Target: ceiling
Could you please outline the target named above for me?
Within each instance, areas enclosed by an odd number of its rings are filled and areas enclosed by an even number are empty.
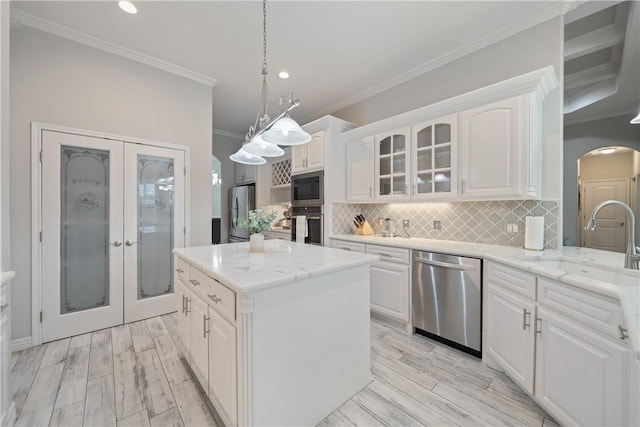
[[[269,99],[276,101],[279,96],[293,91],[303,102],[291,115],[302,123],[337,110],[409,79],[439,64],[509,36],[561,13],[564,1],[351,1],[270,1],[267,6],[268,33]],[[88,40],[95,46],[137,58],[144,57],[149,62],[215,85],[213,100],[213,125],[218,132],[244,135],[260,107],[262,48],[262,6],[256,1],[136,1],[138,13],[131,16],[119,10],[116,1],[17,1],[12,2],[14,21],[75,39]],[[287,80],[278,79],[277,72],[285,68],[292,76]],[[620,70],[618,84],[624,75]]]

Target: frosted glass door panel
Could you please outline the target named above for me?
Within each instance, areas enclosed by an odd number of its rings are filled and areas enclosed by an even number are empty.
[[[185,236],[184,209],[185,178],[184,161],[185,151],[137,144],[126,144],[125,149],[124,171],[125,183],[124,200],[124,262],[125,268],[124,281],[125,305],[124,314],[125,322],[131,322],[175,311],[173,274],[174,270],[172,249],[184,247]]]
[[[42,343],[110,327],[123,323],[123,176],[122,172],[123,156],[123,142],[51,131],[42,131],[41,150],[42,154],[41,181],[41,222],[42,226],[40,294],[42,315],[41,332]]]
[[[173,200],[174,190],[174,166],[173,159],[146,155],[138,155],[137,165],[138,171],[138,248],[137,252],[138,260],[138,286],[137,299],[157,296],[173,292],[173,257],[171,251],[173,247],[173,231],[174,227],[173,216],[174,204]]]
[[[62,314],[94,308],[109,304],[109,151],[69,146],[61,146],[61,198],[60,251],[61,255],[60,276],[60,313]]]

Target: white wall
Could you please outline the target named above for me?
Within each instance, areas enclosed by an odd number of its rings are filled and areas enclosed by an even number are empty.
[[[445,65],[377,95],[331,114],[342,119],[363,125],[406,112],[526,73],[549,66],[554,66],[559,80],[562,74],[563,24],[559,16]],[[562,194],[559,184],[562,179],[562,87],[551,92],[543,103],[543,199],[548,200],[562,200]]]
[[[213,155],[220,159],[222,171],[221,202],[221,243],[228,243],[229,213],[228,199],[229,189],[235,185],[235,163],[229,159],[229,156],[237,151],[242,146],[242,138],[237,138],[230,136],[213,133]]]
[[[564,143],[563,218],[564,229],[563,240],[565,245],[572,246],[576,245],[578,232],[577,211],[577,160],[584,154],[597,148],[609,146],[623,146],[640,150],[640,125],[629,125],[632,116],[627,115],[564,126]]]
[[[14,307],[13,328],[14,338],[31,336],[31,260],[30,123],[34,121],[183,145],[191,146],[190,195],[191,246],[209,244],[211,233],[210,175],[211,167],[212,88],[169,73],[27,27],[12,30],[11,39],[11,254],[17,275],[14,285]]]
[[[9,117],[10,99],[9,88],[10,82],[9,78],[10,32],[10,2],[1,1],[0,6],[0,125],[0,271],[6,271],[11,269],[10,258],[10,201],[9,197],[10,193],[9,183],[10,163],[10,124]]]

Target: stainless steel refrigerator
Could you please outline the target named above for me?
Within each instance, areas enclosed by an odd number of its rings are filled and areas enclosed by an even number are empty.
[[[255,209],[255,186],[237,186],[239,187],[234,187],[229,190],[229,206],[230,212],[229,235],[229,243],[248,241],[249,237],[249,232],[247,228],[236,226],[238,219],[248,220],[248,212]]]

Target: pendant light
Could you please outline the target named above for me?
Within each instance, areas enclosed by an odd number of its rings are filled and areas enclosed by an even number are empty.
[[[638,113],[638,115],[629,122],[632,124],[640,124],[640,113]]]
[[[266,27],[266,0],[263,0],[263,60],[261,72],[263,76],[262,89],[261,109],[256,118],[254,125],[250,126],[249,130],[245,136],[245,142],[239,151],[229,157],[235,162],[254,165],[267,163],[263,157],[277,157],[285,153],[278,145],[297,145],[309,142],[311,138],[309,134],[302,130],[298,124],[288,116],[289,112],[300,104],[299,100],[295,99],[292,93],[285,97],[281,97],[279,103],[279,113],[273,122],[267,114],[267,97],[268,93],[267,78],[267,50]]]

